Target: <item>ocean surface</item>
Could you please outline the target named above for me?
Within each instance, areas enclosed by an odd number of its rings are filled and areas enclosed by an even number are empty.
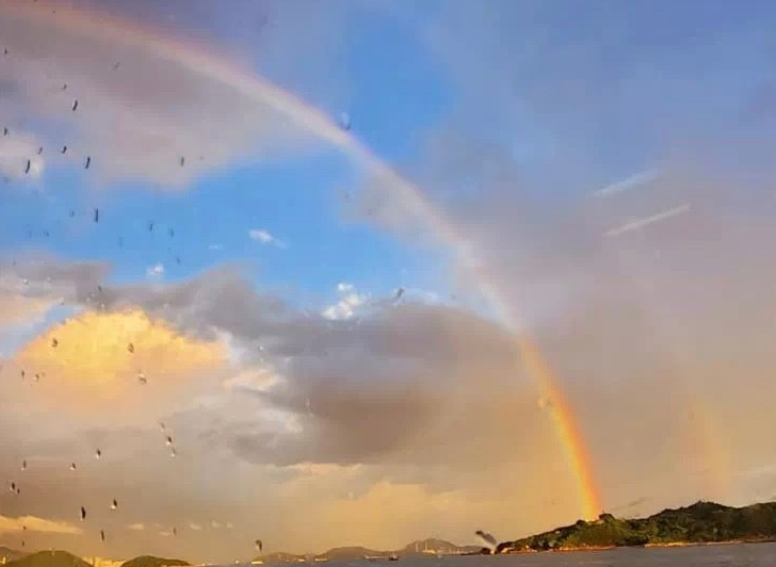
[[[405,558],[393,563],[360,561],[340,563],[336,562],[320,563],[321,567],[348,567],[385,566],[389,565],[399,567],[575,567],[579,566],[616,567],[776,567],[776,543],[688,547],[680,548],[630,548],[602,551],[549,553],[494,556],[447,557],[441,559],[429,558]]]

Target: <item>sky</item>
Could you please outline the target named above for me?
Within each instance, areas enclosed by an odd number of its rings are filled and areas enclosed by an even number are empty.
[[[252,558],[257,537],[266,551],[317,552],[342,544],[394,550],[415,539],[435,536],[470,545],[478,528],[508,540],[604,512],[633,517],[704,499],[739,505],[776,498],[772,360],[776,178],[771,149],[776,141],[776,7],[767,2],[604,2],[538,1],[229,0],[0,0],[0,343],[0,545],[24,550],[63,548],[78,554],[123,559],[146,553],[223,563]]]

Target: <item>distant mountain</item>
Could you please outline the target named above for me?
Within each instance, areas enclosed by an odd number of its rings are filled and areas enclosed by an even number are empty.
[[[390,552],[375,550],[357,546],[351,547],[343,547],[333,548],[322,554],[318,557],[325,557],[332,561],[349,561],[362,559],[366,556],[381,556],[388,555]]]
[[[28,555],[28,553],[16,550],[11,549],[6,547],[0,546],[0,562],[9,562],[17,560],[22,558]]]
[[[690,506],[677,509],[667,509],[647,518],[635,519],[618,519],[610,514],[601,514],[596,521],[579,520],[575,524],[514,541],[500,544],[496,553],[611,547],[705,543],[735,541],[758,541],[776,538],[776,503],[756,504],[739,508],[730,507],[715,503],[701,501]]]
[[[427,538],[429,539],[415,541],[407,544],[403,549],[393,552],[400,556],[435,554],[456,554],[473,553],[480,550],[480,546],[459,546],[448,541],[436,538]]]
[[[177,559],[171,559],[145,555],[134,558],[123,563],[121,567],[168,567],[189,566],[190,564],[185,561]]]
[[[259,560],[267,564],[275,564],[294,563],[301,559],[305,558],[300,555],[296,555],[284,552],[276,552],[271,554],[261,555],[254,560]]]
[[[54,550],[50,551],[43,551],[27,555],[19,559],[7,563],[5,567],[91,567],[90,565],[78,557],[65,551]]]
[[[378,550],[357,546],[333,548],[323,553],[312,556],[291,554],[282,552],[264,555],[257,558],[267,564],[295,563],[311,559],[320,561],[324,559],[335,562],[343,562],[361,560],[367,557],[386,557],[392,554],[403,556],[418,556],[426,553],[431,554],[466,554],[480,551],[480,547],[476,546],[461,547],[447,541],[435,538],[415,541],[408,544],[400,550]]]

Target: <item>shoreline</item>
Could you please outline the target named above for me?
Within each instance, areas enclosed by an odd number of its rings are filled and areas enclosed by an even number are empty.
[[[658,543],[649,543],[644,545],[624,546],[584,546],[569,548],[561,548],[545,550],[526,549],[505,551],[496,555],[530,554],[537,553],[563,553],[586,552],[607,551],[621,549],[653,549],[676,548],[752,544],[772,543],[776,542],[776,537],[758,538],[705,542],[693,542],[689,541]]]

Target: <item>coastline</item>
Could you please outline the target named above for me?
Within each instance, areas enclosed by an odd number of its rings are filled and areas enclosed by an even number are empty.
[[[629,549],[650,548],[654,549],[673,548],[696,547],[717,546],[751,544],[776,543],[776,537],[765,537],[763,538],[751,538],[720,541],[702,542],[683,541],[677,542],[655,543],[649,543],[644,545],[622,546],[593,546],[561,547],[554,549],[545,550],[523,549],[506,550],[496,555],[528,554],[541,553],[563,553],[586,552],[607,551],[621,549]]]

